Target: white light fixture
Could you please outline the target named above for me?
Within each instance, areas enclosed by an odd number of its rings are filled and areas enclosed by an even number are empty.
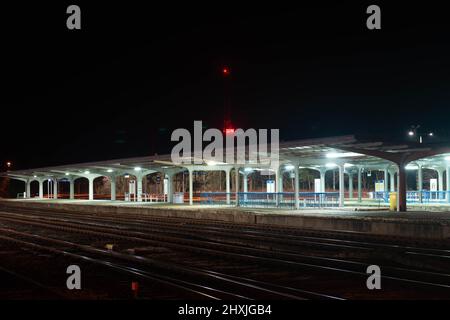
[[[114,171],[112,169],[108,169],[107,171],[108,173],[112,173]]]
[[[254,170],[251,168],[246,168],[245,167],[244,172],[251,172]]]
[[[32,177],[37,178],[37,176],[35,175]]]
[[[127,179],[130,178],[130,174],[129,176],[128,174],[123,177]]]
[[[446,161],[450,161],[450,156],[446,156],[445,159]]]
[[[418,168],[418,166],[416,165],[409,165],[405,166],[405,169],[408,170],[417,170]]]
[[[286,170],[290,171],[295,169],[295,166],[293,165],[286,165],[285,168]]]
[[[67,176],[70,174],[67,172],[64,174]]]
[[[433,131],[432,133],[431,131],[428,135],[431,137],[435,136],[434,135]]]
[[[142,168],[140,167],[136,167],[135,166],[134,171],[138,171],[137,172],[142,170]]]
[[[354,157],[361,156],[361,154],[352,152],[345,152],[341,153],[331,152],[326,155],[327,158],[333,158],[331,159],[337,158]]]
[[[212,160],[205,160],[206,165],[210,166],[221,165],[225,164],[224,162],[220,162]]]
[[[91,171],[88,170],[84,171],[84,174],[90,174],[90,172]]]
[[[335,168],[337,165],[338,164],[332,163],[327,163],[325,166],[328,168]]]
[[[409,131],[408,134],[410,136],[414,136],[414,131]]]
[[[345,163],[344,166],[346,168],[355,166],[354,165],[349,163]]]

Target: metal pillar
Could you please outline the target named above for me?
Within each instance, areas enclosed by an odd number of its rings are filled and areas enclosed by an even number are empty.
[[[143,185],[142,180],[143,180],[143,176],[141,175],[136,175],[137,185],[137,200],[138,202],[142,202]]]
[[[71,200],[75,199],[74,184],[74,180],[72,177],[69,181],[69,197]]]
[[[294,190],[295,204],[295,208],[298,209],[300,208],[299,197],[299,165],[297,164],[295,164],[295,168],[294,169],[295,174],[294,183],[295,181]]]
[[[243,178],[243,187],[244,197],[244,201],[248,200],[247,199],[248,187],[248,173],[245,173],[244,171]]]
[[[166,174],[167,178],[167,201],[168,203],[172,203],[173,201],[173,190],[172,192],[173,184],[173,175],[171,174]]]
[[[439,168],[436,170],[438,174],[438,186],[439,194],[438,199],[442,199],[444,198],[443,195],[444,188],[443,181],[443,177],[444,169],[440,168]]]
[[[280,189],[280,176],[282,180],[282,170],[280,165],[275,171],[275,184],[276,202],[276,206],[279,206],[280,201],[279,197]]]
[[[225,171],[226,179],[226,198],[227,204],[228,206],[231,202],[230,193],[230,179],[231,169],[229,169]]]
[[[422,190],[423,192],[423,178],[422,165],[420,164],[418,164],[418,171],[417,169],[418,181],[417,190],[419,194],[419,202],[422,203],[423,201]]]
[[[239,167],[236,167],[235,170],[235,195],[236,199],[235,202],[235,206],[238,207],[239,205]]]
[[[189,171],[189,204],[192,205],[193,205],[193,170],[191,169],[187,170]]]
[[[343,207],[344,205],[345,190],[344,179],[344,167],[343,165],[339,165],[339,207]]]
[[[56,179],[54,179],[53,182],[54,185],[53,190],[54,197],[52,198],[57,199],[58,199],[58,180]]]
[[[94,178],[90,177],[88,178],[89,188],[89,200],[94,200]]]
[[[358,178],[358,202],[361,203],[362,201],[362,171],[361,167],[358,167],[358,174],[357,172]]]
[[[403,212],[407,211],[406,200],[406,171],[404,165],[404,164],[400,165],[399,165],[397,181],[398,181],[398,185],[397,204],[397,209],[399,212]]]
[[[348,173],[349,181],[349,199],[353,199],[353,175],[352,173]]]
[[[390,192],[395,192],[395,172],[394,170],[390,170],[389,172],[390,178]]]
[[[31,198],[31,183],[32,182],[28,181],[26,183],[26,198]]]
[[[389,179],[388,172],[388,168],[385,168],[384,171],[384,192],[388,192],[389,188],[388,190],[388,183]]]
[[[110,182],[110,186],[111,200],[114,201],[116,200],[116,178],[115,176],[111,176],[110,178],[109,176]]]
[[[325,192],[325,179],[327,170],[325,169],[321,169],[320,172],[320,192]]]
[[[446,171],[446,199],[449,204],[450,202],[450,166],[447,166]]]
[[[43,180],[39,180],[38,183],[39,181],[39,198],[42,199],[44,198],[43,191]]]

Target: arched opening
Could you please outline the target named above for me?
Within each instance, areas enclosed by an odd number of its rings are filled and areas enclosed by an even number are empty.
[[[54,192],[55,184],[54,180],[50,179],[45,179],[43,183],[43,198],[52,199],[54,198]]]
[[[154,201],[161,202],[166,201],[165,189],[164,185],[165,183],[164,178],[165,180],[165,174],[161,172],[154,172],[147,175],[143,177],[143,191],[144,201]]]
[[[87,178],[83,177],[76,177],[74,181],[74,198],[77,199],[81,199],[88,200],[89,198],[89,181]]]
[[[134,181],[135,189],[136,187],[136,180],[137,180],[135,175],[129,174],[124,174],[116,177],[116,200],[119,200],[126,201],[130,199],[128,197],[132,188],[132,182]]]
[[[111,199],[111,181],[109,177],[103,176],[101,176],[94,179],[94,199],[108,200]]]
[[[63,178],[58,180],[57,191],[58,189],[58,198],[61,199],[70,199],[70,180],[66,178]]]
[[[299,188],[300,192],[314,192],[314,186],[315,180],[316,178],[320,178],[320,173],[316,170],[306,168],[299,170]]]
[[[34,198],[39,197],[39,181],[35,180],[32,180],[30,184],[30,198]]]

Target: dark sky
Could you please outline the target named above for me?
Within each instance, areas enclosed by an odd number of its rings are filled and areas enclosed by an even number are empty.
[[[221,127],[223,123],[225,86],[229,87],[233,123],[242,128],[280,128],[283,140],[356,133],[379,139],[403,139],[410,125],[417,124],[445,139],[449,137],[450,67],[450,21],[445,5],[430,1],[418,5],[407,1],[373,2],[353,1],[314,2],[310,5],[277,2],[248,4],[214,1],[196,4],[163,1],[167,5],[146,5],[133,1],[91,3],[77,1],[46,4],[31,4],[3,5],[0,26],[2,61],[0,156],[2,163],[10,159],[19,168],[170,152],[170,133],[177,127],[192,128],[194,120],[202,120],[207,127]],[[71,31],[66,28],[66,9],[69,4],[79,4],[82,11],[82,31]],[[369,4],[378,4],[382,11],[382,30],[371,31],[366,28],[366,9]],[[231,69],[231,78],[226,85],[220,71],[225,65]]]

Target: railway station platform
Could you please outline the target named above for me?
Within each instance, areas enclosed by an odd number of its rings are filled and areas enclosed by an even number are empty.
[[[394,212],[389,211],[385,208],[361,207],[329,208],[292,210],[257,208],[244,208],[232,206],[220,206],[190,205],[159,203],[146,203],[98,200],[12,199],[0,199],[0,212],[10,209],[19,210],[24,208],[28,213],[30,209],[92,214],[113,214],[130,215],[130,219],[135,219],[137,215],[148,215],[156,217],[208,220],[246,225],[271,226],[286,228],[296,228],[371,234],[376,235],[424,239],[439,239],[446,240],[450,239],[450,205],[447,212],[441,205],[434,210],[430,207],[413,206],[408,213]]]

